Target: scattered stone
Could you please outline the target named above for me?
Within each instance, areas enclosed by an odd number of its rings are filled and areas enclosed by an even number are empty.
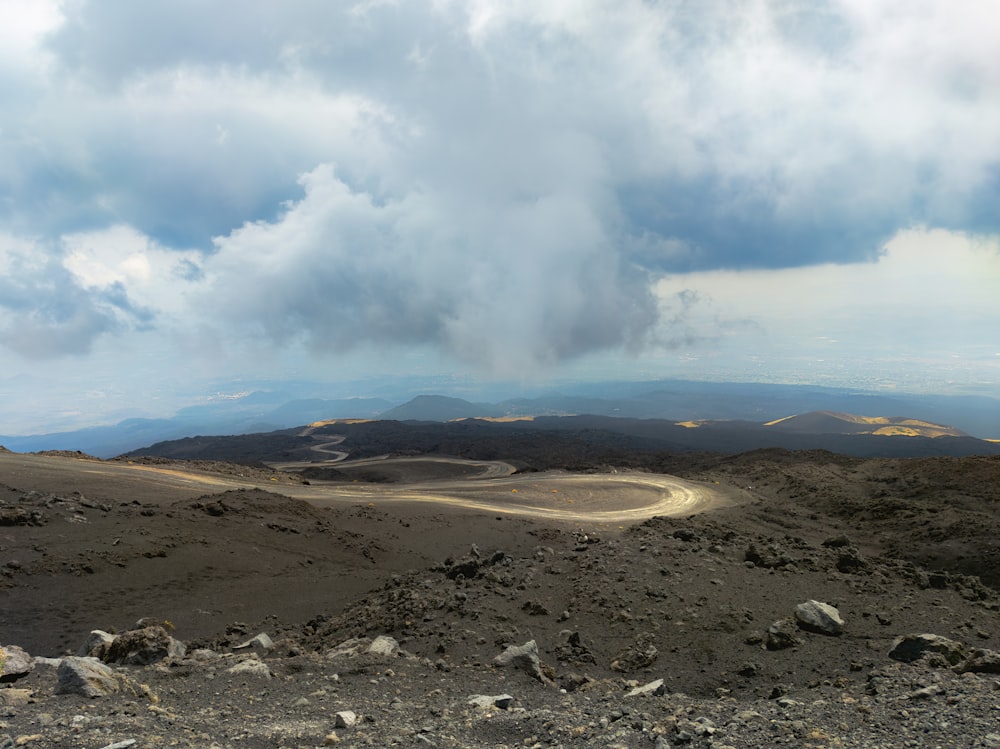
[[[859,553],[857,549],[850,547],[841,552],[836,563],[837,570],[846,574],[869,574],[872,570],[871,564]]]
[[[655,662],[658,656],[658,650],[653,643],[653,635],[649,633],[643,633],[638,635],[634,643],[618,653],[610,663],[610,668],[615,671],[626,673],[632,672],[648,666]]]
[[[265,633],[260,633],[253,638],[233,647],[234,651],[252,650],[259,653],[264,654],[268,653],[274,649],[274,643],[271,637]]]
[[[828,604],[813,600],[797,605],[795,612],[795,618],[802,629],[812,632],[833,636],[843,634],[844,622],[836,608]]]
[[[114,670],[99,659],[88,657],[65,657],[62,661],[57,671],[58,684],[55,690],[56,694],[75,694],[90,698],[97,698],[106,696],[116,693],[120,690],[120,682],[116,679]]]
[[[270,679],[272,675],[268,665],[256,658],[249,658],[227,669],[227,673],[237,675],[246,675]]]
[[[23,707],[29,703],[33,695],[33,691],[30,689],[8,688],[0,689],[0,705],[8,707]]]
[[[220,659],[222,656],[211,649],[203,648],[198,648],[187,654],[187,657],[197,662],[204,663]]]
[[[138,742],[134,739],[129,739],[124,741],[116,742],[100,748],[103,749],[126,749],[133,746]]]
[[[108,663],[127,665],[147,665],[168,657],[184,657],[186,649],[182,643],[171,636],[163,626],[155,625],[127,631],[116,636],[108,646],[102,660]]]
[[[115,637],[111,634],[102,630],[92,630],[83,644],[79,649],[77,655],[83,657],[95,657],[104,660],[105,656],[110,645],[114,641]]]
[[[593,682],[593,679],[585,675],[572,672],[564,674],[560,677],[558,683],[560,688],[566,692],[571,693]]]
[[[653,695],[658,696],[665,693],[664,679],[660,678],[641,686],[633,689],[624,696],[629,697],[633,697],[645,695]]]
[[[822,546],[830,548],[837,548],[852,547],[853,543],[848,536],[842,534],[834,537],[828,538],[822,542]]]
[[[355,656],[359,654],[363,648],[366,649],[371,643],[365,638],[353,638],[340,643],[330,650],[326,652],[325,657],[332,659]]]
[[[511,665],[524,671],[534,678],[544,683],[548,683],[548,679],[542,670],[536,640],[531,640],[520,646],[510,646],[502,653],[494,658],[494,664],[498,666],[506,666]]]
[[[25,677],[33,670],[36,660],[20,647],[13,645],[0,647],[0,683],[10,683]]]
[[[1000,652],[984,649],[976,649],[968,659],[958,666],[957,670],[961,672],[1000,674]]]
[[[537,601],[527,601],[522,606],[522,610],[532,616],[546,616],[550,614],[550,610],[541,603]]]
[[[912,691],[906,695],[907,698],[913,700],[926,699],[940,694],[944,691],[941,686],[934,684]]]
[[[357,715],[355,712],[348,710],[340,711],[335,714],[335,728],[352,728],[357,722]]]
[[[566,642],[555,649],[555,655],[560,661],[575,662],[596,663],[595,657],[589,649],[583,642],[580,633],[576,631],[563,630],[560,634],[566,634]]]
[[[483,695],[471,695],[468,700],[468,704],[476,707],[485,708],[496,707],[503,710],[508,710],[513,703],[514,699],[510,694],[502,694],[493,696]]]
[[[450,579],[456,579],[460,576],[466,579],[471,579],[476,576],[480,568],[480,559],[473,557],[467,558],[456,563],[449,567],[446,572],[446,576]]]
[[[956,666],[965,659],[965,648],[961,643],[935,634],[909,634],[897,639],[889,653],[889,657],[904,662],[913,662],[931,655],[941,656],[949,665]]]
[[[393,637],[382,635],[375,638],[367,650],[368,653],[387,657],[397,655],[399,651],[399,644]]]
[[[765,646],[768,650],[780,650],[796,646],[800,644],[800,640],[795,634],[796,630],[795,623],[790,619],[784,619],[773,622],[768,628]]]

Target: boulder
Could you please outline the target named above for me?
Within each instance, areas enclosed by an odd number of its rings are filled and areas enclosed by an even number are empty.
[[[274,643],[271,637],[265,633],[261,633],[253,638],[233,647],[233,651],[243,651],[250,650],[260,653],[265,654],[274,649]]]
[[[272,675],[270,669],[265,663],[254,657],[250,657],[227,669],[227,673],[237,675],[244,675],[270,679]]]
[[[965,648],[961,643],[938,635],[925,633],[923,634],[909,634],[897,639],[889,653],[889,657],[904,662],[913,662],[925,657],[935,655],[942,658],[949,664],[953,666],[957,665],[965,659]]]
[[[65,657],[56,671],[58,682],[55,694],[75,694],[90,698],[104,697],[116,693],[120,690],[120,681],[116,679],[114,670],[97,658],[87,657]]]
[[[799,626],[803,629],[811,632],[833,636],[841,635],[843,631],[844,622],[836,608],[828,604],[813,600],[809,600],[796,606],[795,617]]]
[[[383,656],[393,656],[399,653],[399,643],[393,637],[382,635],[375,638],[367,649],[367,653]]]
[[[975,649],[970,657],[956,668],[961,672],[986,673],[993,674],[1000,674],[1000,652],[986,649]]]
[[[801,643],[796,634],[796,630],[794,621],[790,619],[784,619],[773,622],[768,628],[765,646],[768,650],[780,650],[793,647]]]
[[[185,655],[186,649],[183,643],[171,637],[164,627],[156,625],[140,629],[127,631],[116,636],[107,649],[102,659],[106,662],[127,665],[147,665],[168,657],[181,657]]]
[[[645,695],[662,695],[665,691],[664,680],[661,678],[637,687],[633,689],[624,696],[629,697],[633,697]]]
[[[357,722],[358,718],[355,712],[348,710],[340,711],[335,714],[335,728],[352,728]]]
[[[35,661],[28,653],[18,646],[11,645],[0,647],[0,683],[11,683],[28,675],[34,669]]]
[[[586,675],[573,672],[569,672],[559,677],[558,683],[559,687],[568,693],[573,692],[592,683],[594,680],[590,677]]]
[[[78,650],[77,655],[83,657],[95,657],[103,660],[108,648],[114,640],[114,635],[101,630],[92,630],[83,644]]]
[[[352,638],[340,643],[325,653],[325,657],[332,659],[344,657],[352,657],[357,655],[363,650],[370,646],[370,642],[365,638]]]
[[[499,695],[471,695],[468,700],[468,704],[476,707],[485,708],[496,707],[500,709],[507,710],[513,704],[514,698],[508,694],[503,694]]]
[[[532,640],[520,646],[510,646],[502,653],[494,658],[494,665],[505,666],[511,665],[524,671],[545,684],[549,681],[542,670],[536,641]]]

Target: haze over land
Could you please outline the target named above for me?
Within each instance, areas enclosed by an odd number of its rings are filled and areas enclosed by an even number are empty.
[[[824,3],[681,3],[393,2],[189,4],[0,0],[0,434],[67,431],[134,417],[172,417],[180,409],[305,381],[327,386],[320,398],[381,397],[378,378],[402,374],[428,378],[430,391],[477,400],[512,398],[563,382],[666,379],[812,384],[887,392],[1000,396],[1000,138],[1000,35],[987,0],[933,6],[841,0]]]

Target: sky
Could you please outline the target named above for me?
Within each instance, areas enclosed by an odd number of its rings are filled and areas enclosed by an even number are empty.
[[[792,382],[910,391],[1000,394],[1000,17],[992,0],[426,0],[319,1],[0,0],[0,434],[100,423],[127,415],[161,415],[244,381],[301,379],[354,387],[368,377],[417,375],[534,385],[570,379],[697,379]]]

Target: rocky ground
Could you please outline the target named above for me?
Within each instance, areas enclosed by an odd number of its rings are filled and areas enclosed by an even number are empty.
[[[0,477],[0,631],[5,685],[0,690],[0,746],[108,748],[388,746],[491,747],[1000,747],[1000,603],[989,533],[995,526],[1000,464],[994,459],[847,462],[828,455],[770,453],[688,461],[687,477],[749,490],[752,502],[688,518],[656,518],[631,527],[560,525],[475,513],[373,505],[323,509],[263,491],[208,493],[89,483],[84,469],[70,479],[22,472]]]

